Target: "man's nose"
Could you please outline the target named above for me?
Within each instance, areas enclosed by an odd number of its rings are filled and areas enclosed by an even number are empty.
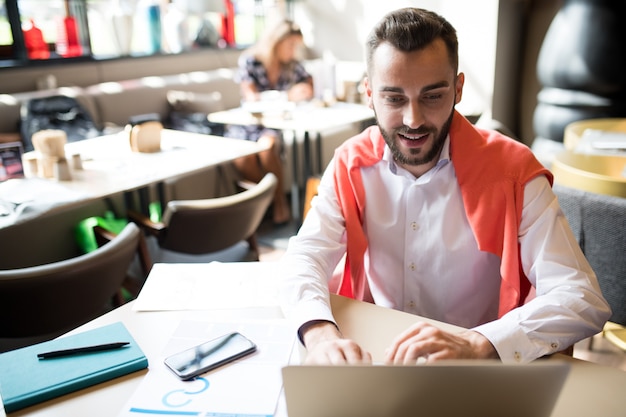
[[[404,125],[410,128],[415,129],[419,128],[424,122],[424,118],[421,106],[416,102],[410,102],[406,107],[404,112],[403,121]]]

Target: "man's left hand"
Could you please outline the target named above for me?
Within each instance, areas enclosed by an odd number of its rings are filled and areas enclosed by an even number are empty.
[[[418,322],[396,337],[386,352],[385,359],[386,364],[402,364],[406,365],[448,359],[495,359],[499,357],[495,349],[488,339],[479,333],[469,330],[454,334],[446,332],[434,326],[424,322]]]

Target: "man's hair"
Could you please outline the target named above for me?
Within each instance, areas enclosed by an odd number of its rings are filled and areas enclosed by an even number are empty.
[[[456,31],[452,25],[440,15],[427,10],[416,8],[403,8],[386,14],[382,19],[371,31],[366,42],[366,56],[368,73],[372,74],[373,66],[373,56],[377,48],[383,43],[388,43],[400,51],[410,52],[422,49],[440,37],[445,42],[448,52],[450,62],[454,69],[455,73],[458,72],[458,43]]]

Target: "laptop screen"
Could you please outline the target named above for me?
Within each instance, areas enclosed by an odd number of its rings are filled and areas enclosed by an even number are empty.
[[[22,161],[23,148],[21,142],[10,142],[6,143],[0,143],[0,182],[13,178],[20,178],[24,177],[24,171]]]
[[[569,372],[569,364],[557,361],[538,361],[530,364],[506,365],[496,361],[443,361],[432,364],[409,366],[288,366],[283,369],[284,392],[289,417],[379,417],[384,416],[469,417],[550,417]]]

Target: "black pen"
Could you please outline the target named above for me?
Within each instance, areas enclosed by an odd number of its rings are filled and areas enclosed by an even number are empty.
[[[85,353],[102,351],[111,350],[120,348],[129,344],[129,342],[116,342],[114,343],[110,343],[88,346],[67,349],[47,352],[37,354],[37,358],[44,359],[51,358],[68,356]]]

